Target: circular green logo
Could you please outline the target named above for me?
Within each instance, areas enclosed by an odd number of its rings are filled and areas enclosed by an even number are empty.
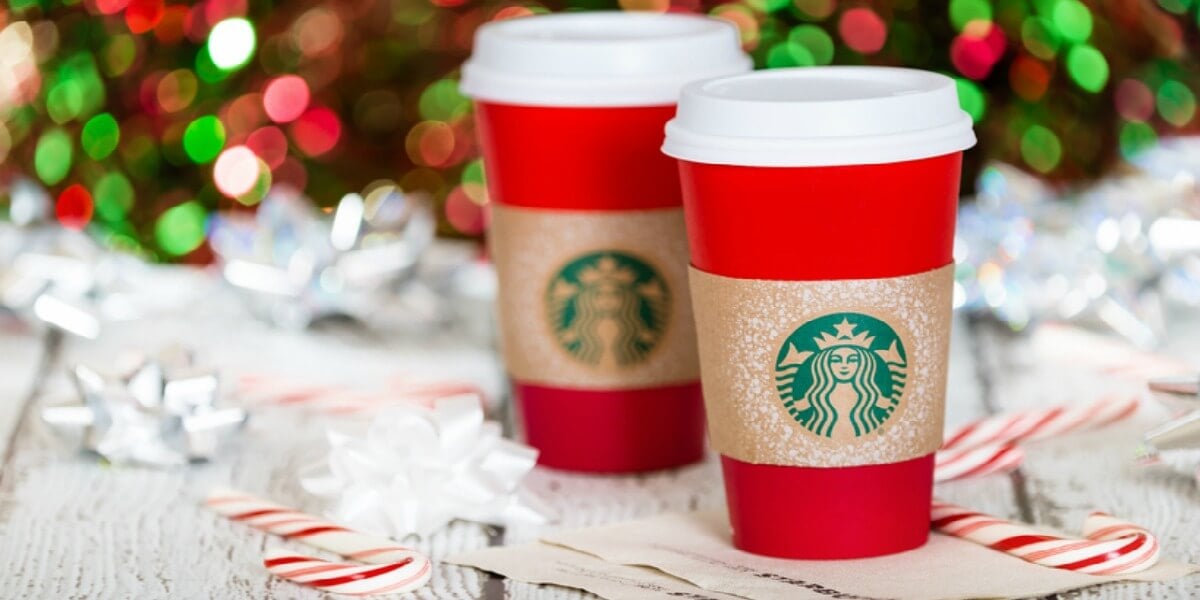
[[[572,357],[585,364],[601,367],[621,367],[634,365],[644,361],[661,340],[670,316],[670,291],[663,277],[650,264],[628,253],[616,251],[596,251],[577,256],[564,265],[549,282],[545,299],[551,328],[561,347]]]
[[[793,418],[816,435],[839,440],[852,439],[872,433],[891,417],[901,401],[907,373],[907,359],[903,341],[885,321],[863,314],[846,312],[829,314],[810,320],[792,332],[780,348],[775,367],[777,388],[784,405]]]

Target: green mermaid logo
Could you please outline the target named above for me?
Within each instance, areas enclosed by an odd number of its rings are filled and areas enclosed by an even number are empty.
[[[547,312],[552,330],[560,345],[571,356],[584,364],[604,368],[628,367],[643,362],[662,339],[670,314],[670,291],[659,272],[646,262],[628,253],[616,251],[598,251],[577,256],[571,260],[551,279],[546,292]]]
[[[837,440],[849,440],[870,434],[878,429],[892,416],[902,399],[908,366],[903,341],[885,321],[860,313],[833,313],[811,320],[799,327],[787,338],[779,352],[775,368],[777,388],[789,414],[809,431],[817,435]]]

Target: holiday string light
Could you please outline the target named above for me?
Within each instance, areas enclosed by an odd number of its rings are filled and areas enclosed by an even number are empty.
[[[488,200],[476,148],[471,103],[457,90],[458,69],[479,23],[558,10],[619,9],[706,13],[734,23],[757,66],[768,68],[834,64],[906,65],[954,75],[962,106],[977,122],[981,146],[968,157],[966,182],[987,159],[1004,161],[1053,180],[1094,176],[1155,144],[1161,135],[1197,132],[1196,89],[1200,67],[1186,40],[1196,39],[1199,3],[1165,0],[1135,10],[1078,0],[965,0],[928,4],[904,0],[864,4],[835,0],[622,0],[597,3],[593,0],[411,0],[346,2],[307,0],[275,8],[239,0],[198,0],[170,4],[160,0],[14,0],[0,11],[0,201],[5,202],[13,175],[35,177],[58,205],[54,212],[61,224],[88,231],[108,244],[162,259],[205,263],[212,258],[203,235],[215,210],[254,210],[272,184],[287,184],[326,206],[380,179],[395,180],[404,191],[427,193],[441,203],[443,233],[482,234]]]

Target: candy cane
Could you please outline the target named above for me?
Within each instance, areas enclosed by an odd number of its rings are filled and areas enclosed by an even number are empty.
[[[1024,450],[1012,444],[1004,443],[1002,444],[991,444],[959,450],[953,449],[945,449],[937,452],[935,460],[935,480],[939,482],[971,477],[1010,472],[1020,466],[1024,458]]]
[[[271,551],[263,562],[270,572],[290,580],[333,592],[362,595],[389,592],[400,592],[418,588],[429,580],[432,568],[430,560],[420,553],[387,540],[364,534],[272,502],[233,490],[215,490],[205,499],[208,507],[232,520],[245,523],[257,529],[376,566],[366,567],[333,562],[280,551]]]
[[[264,557],[264,565],[269,572],[281,578],[329,592],[352,595],[369,595],[410,591],[422,585],[429,579],[430,566],[427,560],[417,573],[412,573],[413,559],[380,565],[366,565],[331,562],[281,550],[270,550]]]
[[[331,414],[350,414],[374,411],[392,404],[403,403],[413,403],[430,408],[440,399],[470,393],[484,397],[478,386],[467,382],[447,381],[433,381],[425,382],[396,379],[390,382],[385,391],[364,391],[342,386],[321,385],[296,381],[290,378],[258,374],[248,374],[240,377],[239,388],[248,402],[282,406],[301,406],[320,412]]]
[[[1021,524],[997,518],[957,506],[936,501],[932,505],[931,522],[935,530],[1004,552],[1035,564],[1095,575],[1115,575],[1133,573],[1146,570],[1158,562],[1160,550],[1157,540],[1149,531],[1101,512],[1094,512],[1085,519],[1082,532],[1085,539],[1072,539],[1049,535]]]
[[[1032,410],[986,418],[964,425],[948,436],[942,447],[948,450],[959,450],[978,447],[988,444],[1012,443],[1042,439],[1069,432],[1098,428],[1126,418],[1136,412],[1139,402],[1137,398],[1117,400],[1111,398],[1083,405],[1060,406],[1047,409]]]

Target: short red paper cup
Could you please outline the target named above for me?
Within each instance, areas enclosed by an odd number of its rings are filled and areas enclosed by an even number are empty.
[[[970,118],[960,110],[952,79],[921,71],[866,66],[774,70],[687,85],[676,118],[668,124],[664,152],[679,160],[692,264],[691,278],[711,443],[720,452],[735,546],[769,556],[811,559],[857,558],[902,552],[927,541],[935,450],[941,440],[952,282],[952,251],[962,151],[974,144]]]
[[[704,450],[704,418],[687,281],[687,246],[676,165],[659,152],[664,124],[674,115],[679,89],[690,80],[748,71],[751,63],[741,50],[736,30],[726,22],[697,16],[612,13],[539,16],[492,23],[479,28],[472,57],[464,67],[463,91],[474,98],[492,208],[489,241],[498,272],[501,343],[526,441],[539,450],[541,465],[576,471],[617,473],[663,469],[699,461]]]

